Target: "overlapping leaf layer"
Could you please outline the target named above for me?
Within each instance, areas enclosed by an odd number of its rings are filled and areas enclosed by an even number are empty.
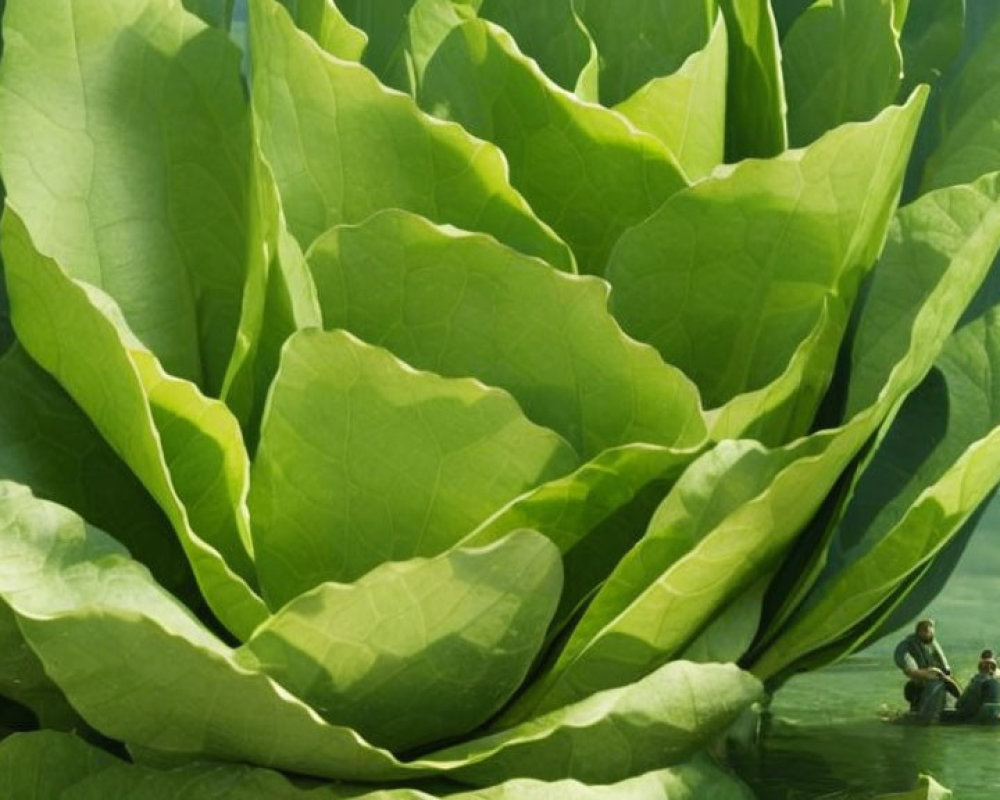
[[[485,800],[750,798],[749,790],[709,753],[731,725],[792,673],[840,658],[910,618],[939,589],[1000,476],[1000,184],[999,17],[964,36],[963,3],[875,0],[119,0],[7,0],[0,67],[0,175],[5,193],[0,281],[0,798],[481,798]]]

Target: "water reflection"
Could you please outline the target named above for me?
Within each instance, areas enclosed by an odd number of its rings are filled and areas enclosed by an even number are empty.
[[[914,787],[921,772],[929,772],[964,800],[995,799],[1000,781],[1000,729],[978,727],[916,727],[875,720],[833,724],[805,725],[778,719],[774,721],[761,748],[734,753],[734,763],[761,800],[787,800],[831,796],[862,798],[885,792],[903,791]]]

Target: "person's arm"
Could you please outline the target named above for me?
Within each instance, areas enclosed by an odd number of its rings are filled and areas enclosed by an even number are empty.
[[[913,680],[925,680],[948,679],[948,676],[940,669],[936,667],[918,668],[914,662],[912,668],[904,668],[904,673],[909,678]]]

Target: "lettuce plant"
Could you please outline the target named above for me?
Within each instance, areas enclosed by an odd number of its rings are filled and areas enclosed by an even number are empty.
[[[748,791],[708,753],[720,733],[791,674],[839,659],[916,613],[942,585],[1000,477],[1000,287],[991,265],[1000,245],[1000,91],[997,79],[1000,25],[971,4],[968,37],[960,0],[658,0],[248,0],[8,0],[0,78],[0,169],[5,189],[0,337],[0,716],[9,735],[0,744],[0,794],[11,797],[744,798]]]

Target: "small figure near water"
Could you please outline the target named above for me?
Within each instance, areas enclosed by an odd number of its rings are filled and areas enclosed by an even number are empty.
[[[909,635],[898,644],[894,652],[894,661],[909,679],[904,688],[904,696],[909,703],[911,711],[919,721],[930,722],[938,719],[945,707],[947,693],[959,699],[961,692],[951,676],[951,669],[943,650],[936,640],[934,620],[922,619],[916,623],[915,632]]]
[[[937,721],[952,723],[972,723],[991,724],[1000,723],[1000,679],[997,661],[992,650],[984,650],[980,653],[976,673],[962,692],[951,675],[951,668],[940,644],[936,639],[934,620],[922,619],[916,625],[914,633],[907,636],[895,648],[894,661],[908,679],[903,693],[910,706],[910,719],[926,723]],[[957,699],[955,709],[945,709],[948,693]]]
[[[981,653],[976,676],[972,678],[957,702],[954,714],[956,721],[982,723],[995,723],[1000,721],[1000,680],[997,676],[998,665],[991,650],[985,650]]]

